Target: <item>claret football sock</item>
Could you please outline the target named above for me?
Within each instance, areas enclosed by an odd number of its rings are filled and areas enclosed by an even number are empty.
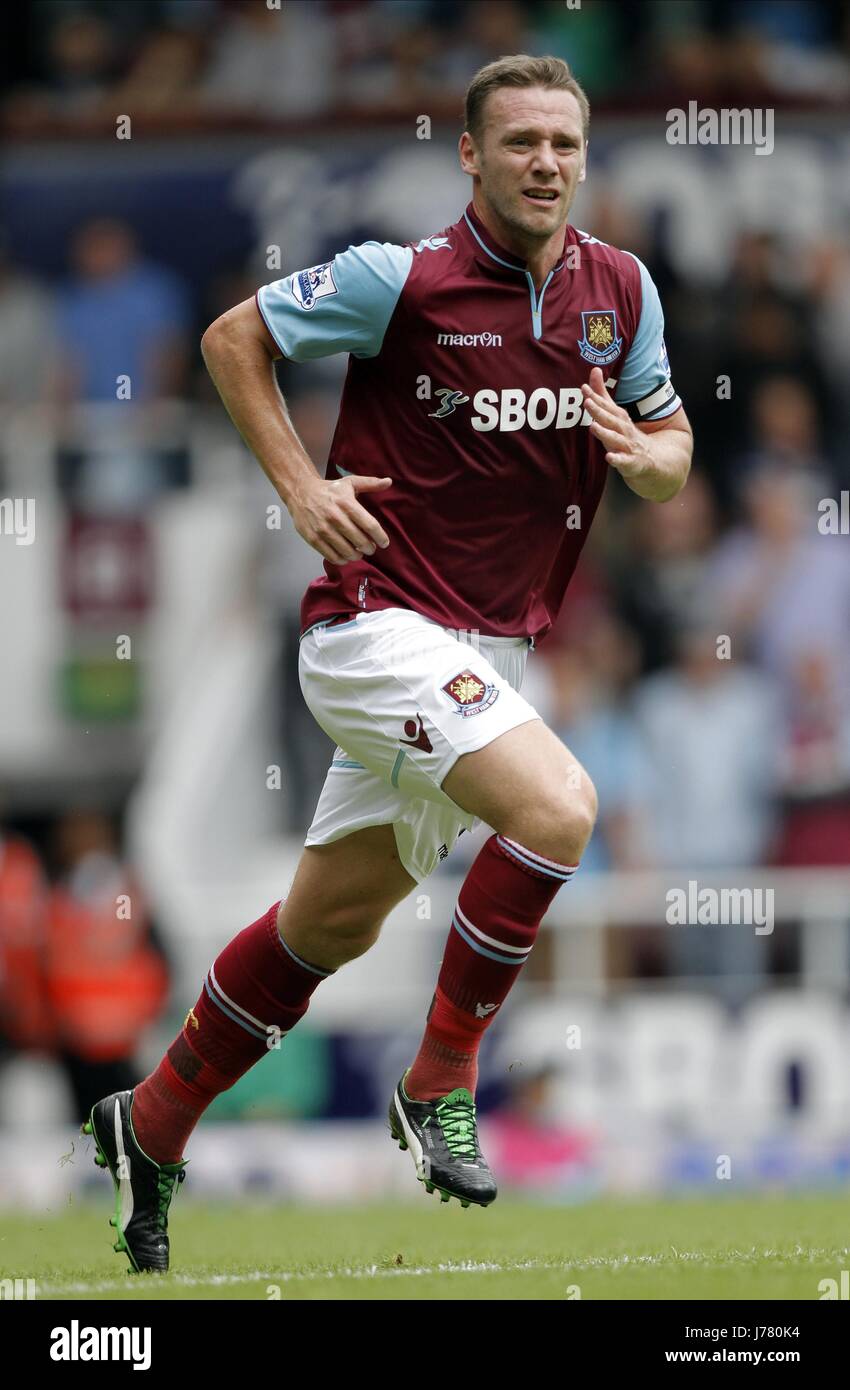
[[[560,887],[571,879],[577,868],[546,859],[505,836],[494,834],[486,841],[461,887],[422,1041],[413,1066],[404,1080],[405,1093],[412,1099],[435,1100],[460,1086],[475,1094],[479,1042],[510,991],[532,949],[541,920]]]
[[[203,992],[187,1015],[182,1029],[153,1073],[134,1089],[131,1118],[135,1136],[144,1152],[157,1163],[177,1162],[202,1113],[219,1093],[229,1088],[288,1033],[306,1012],[311,995],[320,982],[335,972],[318,968],[301,959],[283,942],[277,928],[278,902],[265,915],[239,933],[219,955],[205,980]]]

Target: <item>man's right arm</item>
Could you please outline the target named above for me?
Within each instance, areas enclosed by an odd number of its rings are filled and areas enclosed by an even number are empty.
[[[213,322],[203,335],[201,349],[204,361],[233,423],[290,512],[297,532],[330,563],[343,565],[390,543],[378,521],[357,500],[357,493],[387,489],[392,480],[351,475],[333,481],[320,478],[296,434],[275,377],[273,360],[283,355],[260,314],[253,297],[235,306]]]

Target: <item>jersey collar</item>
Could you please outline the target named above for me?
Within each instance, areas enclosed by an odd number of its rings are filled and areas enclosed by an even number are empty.
[[[506,274],[527,273],[526,263],[494,241],[491,234],[476,213],[471,200],[464,213],[459,225],[465,228],[474,246],[477,260],[489,270]],[[561,270],[565,262],[565,256],[553,269],[553,273]]]

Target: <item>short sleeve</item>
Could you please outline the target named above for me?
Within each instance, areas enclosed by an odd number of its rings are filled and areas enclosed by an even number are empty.
[[[257,306],[273,338],[286,357],[298,363],[346,351],[362,358],[379,354],[383,339],[410,270],[413,254],[409,247],[371,241],[341,252],[328,262],[301,270],[261,288],[257,293]]]
[[[647,269],[637,257],[633,257],[640,269],[642,305],[638,328],[614,392],[614,399],[626,408],[630,416],[638,422],[649,422],[666,418],[680,408],[682,404],[670,379],[670,370],[664,339],[664,320],[657,289]]]

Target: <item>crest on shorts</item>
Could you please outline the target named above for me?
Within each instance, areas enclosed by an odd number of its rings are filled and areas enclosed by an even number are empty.
[[[581,311],[583,338],[577,340],[581,356],[594,365],[608,365],[620,355],[623,339],[617,335],[616,311],[613,309]]]
[[[496,686],[484,682],[468,668],[466,668],[449,680],[442,689],[454,703],[456,712],[465,717],[477,714],[493,704],[499,692]]]

